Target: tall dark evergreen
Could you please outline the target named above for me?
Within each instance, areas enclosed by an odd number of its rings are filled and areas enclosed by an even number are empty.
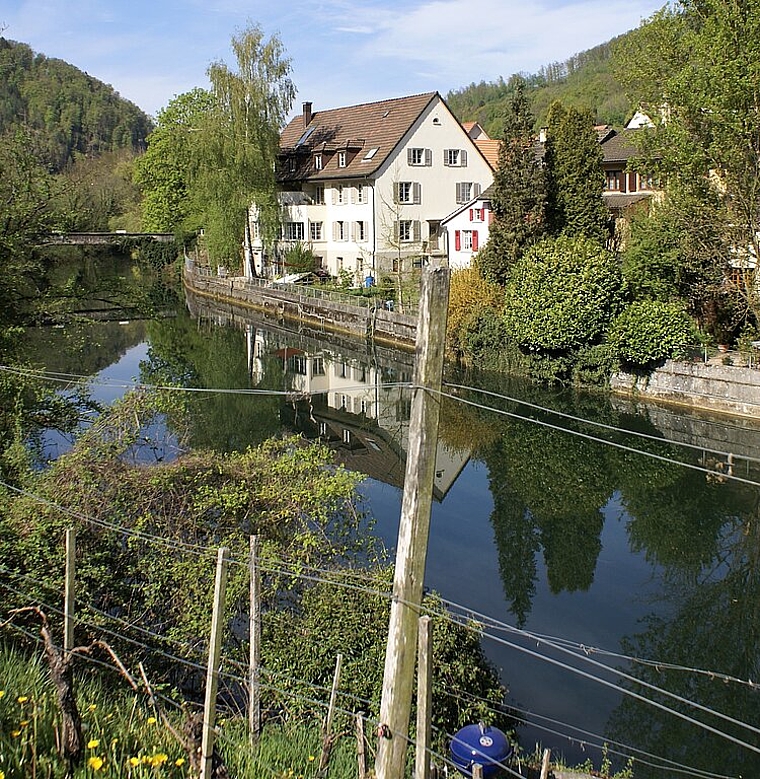
[[[602,166],[603,156],[590,112],[571,107],[565,107],[556,100],[550,108],[547,119],[547,139],[544,158],[547,181],[547,196],[546,213],[548,230],[553,235],[581,236],[604,242],[608,236],[609,213],[602,196],[605,181]]]
[[[488,245],[480,258],[479,268],[486,278],[501,284],[505,283],[511,267],[527,249],[543,236],[545,229],[544,207],[545,203],[545,184],[541,162],[537,155],[533,128],[534,122],[522,81],[518,81],[504,118],[504,130],[491,195],[494,220],[490,228]]]

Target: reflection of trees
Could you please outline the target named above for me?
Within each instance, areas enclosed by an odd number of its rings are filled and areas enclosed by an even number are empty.
[[[243,332],[231,328],[203,327],[183,313],[174,319],[151,322],[149,329],[151,345],[147,359],[141,366],[142,379],[155,383],[214,389],[250,388],[251,384]],[[196,448],[212,448],[217,451],[243,451],[247,446],[256,445],[279,432],[280,424],[278,416],[280,401],[278,397],[254,396],[247,394],[192,393],[188,399],[191,410],[190,444]],[[265,376],[257,385],[258,389],[284,390],[282,361],[275,358],[265,361]]]
[[[723,528],[709,551],[700,543],[703,552],[712,551],[695,580],[694,571],[667,571],[675,615],[667,619],[651,618],[643,632],[627,640],[624,647],[628,654],[659,660],[660,666],[636,666],[635,673],[646,681],[754,726],[760,721],[760,693],[748,685],[724,681],[721,677],[669,669],[666,664],[709,670],[742,680],[757,680],[760,675],[760,612],[757,605],[760,598],[760,498],[733,490],[737,513]],[[699,768],[731,776],[757,776],[760,772],[760,755],[627,697],[610,719],[609,732],[612,737],[658,755]],[[694,711],[663,697],[661,702],[757,746],[760,741],[757,736],[733,725]],[[640,765],[636,767],[636,778],[661,777],[663,772]]]

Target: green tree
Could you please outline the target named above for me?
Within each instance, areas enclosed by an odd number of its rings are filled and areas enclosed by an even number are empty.
[[[563,233],[573,236],[584,236],[604,243],[609,236],[609,213],[602,197],[604,186],[604,176],[601,163],[603,156],[593,125],[593,118],[590,112],[571,107],[567,108],[556,100],[550,107],[547,122],[547,139],[544,158],[547,180],[547,198],[546,213],[549,232],[555,235]]]
[[[542,237],[546,228],[544,215],[545,197],[545,184],[542,166],[537,156],[533,127],[534,123],[522,80],[518,81],[505,113],[502,139],[499,151],[498,166],[494,176],[491,197],[494,220],[490,227],[488,244],[480,255],[479,267],[485,277],[502,285],[506,283],[510,267],[521,257],[524,251]]]
[[[158,113],[156,129],[148,136],[148,148],[144,155],[137,160],[134,169],[134,180],[142,193],[141,209],[144,229],[148,231],[186,233],[194,232],[201,226],[200,217],[195,215],[189,191],[189,185],[198,138],[198,132],[204,117],[212,105],[212,96],[208,91],[197,88],[175,98]]]
[[[610,320],[619,312],[623,301],[623,281],[618,262],[610,252],[589,238],[564,235],[554,239],[546,239],[529,250],[513,269],[505,291],[505,322],[509,335],[526,351],[566,352],[599,341]]]
[[[760,76],[760,2],[756,0],[681,0],[664,8],[619,44],[616,56],[618,78],[636,104],[650,107],[655,127],[644,134],[641,163],[659,174],[681,235],[681,249],[689,262],[699,267],[712,267],[725,277],[722,289],[716,287],[700,313],[704,317],[730,293],[739,304],[738,319],[757,318],[760,313],[760,293],[755,259],[760,255],[760,188],[758,170],[760,155],[760,109],[757,87]],[[731,264],[744,273],[725,274]]]
[[[237,266],[248,210],[253,202],[257,204],[264,243],[273,241],[279,221],[276,193],[275,165],[279,146],[279,135],[292,105],[295,89],[289,75],[291,68],[290,60],[284,56],[283,46],[276,36],[266,41],[260,26],[252,25],[231,39],[238,68],[235,72],[222,62],[215,62],[207,69],[214,103],[201,124],[196,150],[197,165],[192,184],[194,203],[202,212],[208,252],[211,259]]]

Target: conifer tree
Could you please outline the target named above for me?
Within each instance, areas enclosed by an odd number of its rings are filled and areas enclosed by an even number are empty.
[[[550,107],[547,119],[547,140],[544,160],[547,179],[547,194],[546,215],[549,232],[553,235],[581,236],[604,242],[608,236],[609,213],[602,196],[604,186],[603,157],[590,112],[564,106],[556,100]]]
[[[480,259],[479,267],[486,278],[501,284],[506,283],[510,268],[528,248],[543,236],[545,229],[544,209],[545,197],[544,173],[537,155],[533,129],[534,119],[524,92],[524,83],[519,79],[504,118],[504,129],[499,151],[498,166],[494,176],[491,198],[494,220],[490,228],[489,241]]]

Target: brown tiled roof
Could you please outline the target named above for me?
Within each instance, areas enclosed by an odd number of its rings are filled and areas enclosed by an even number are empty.
[[[603,151],[604,159],[604,163],[626,163],[638,154],[638,150],[633,141],[634,134],[641,131],[637,130],[624,130],[616,133],[602,142],[601,147]]]
[[[652,192],[624,193],[605,193],[603,195],[605,204],[610,208],[620,209],[624,209],[644,199],[651,197]]]
[[[473,141],[485,158],[494,171],[498,166],[498,161],[500,140],[494,139],[477,139]]]
[[[374,173],[385,161],[426,107],[439,96],[436,91],[417,95],[334,109],[314,112],[308,125],[304,128],[303,115],[296,116],[284,129],[280,138],[281,159],[296,159],[296,170],[291,170],[289,162],[283,164],[280,173],[281,180],[312,180],[361,177]],[[317,171],[314,166],[314,155],[320,151],[323,155],[323,168]],[[347,159],[345,168],[338,168],[338,151],[346,151]],[[366,156],[371,149],[378,150],[365,162]]]

